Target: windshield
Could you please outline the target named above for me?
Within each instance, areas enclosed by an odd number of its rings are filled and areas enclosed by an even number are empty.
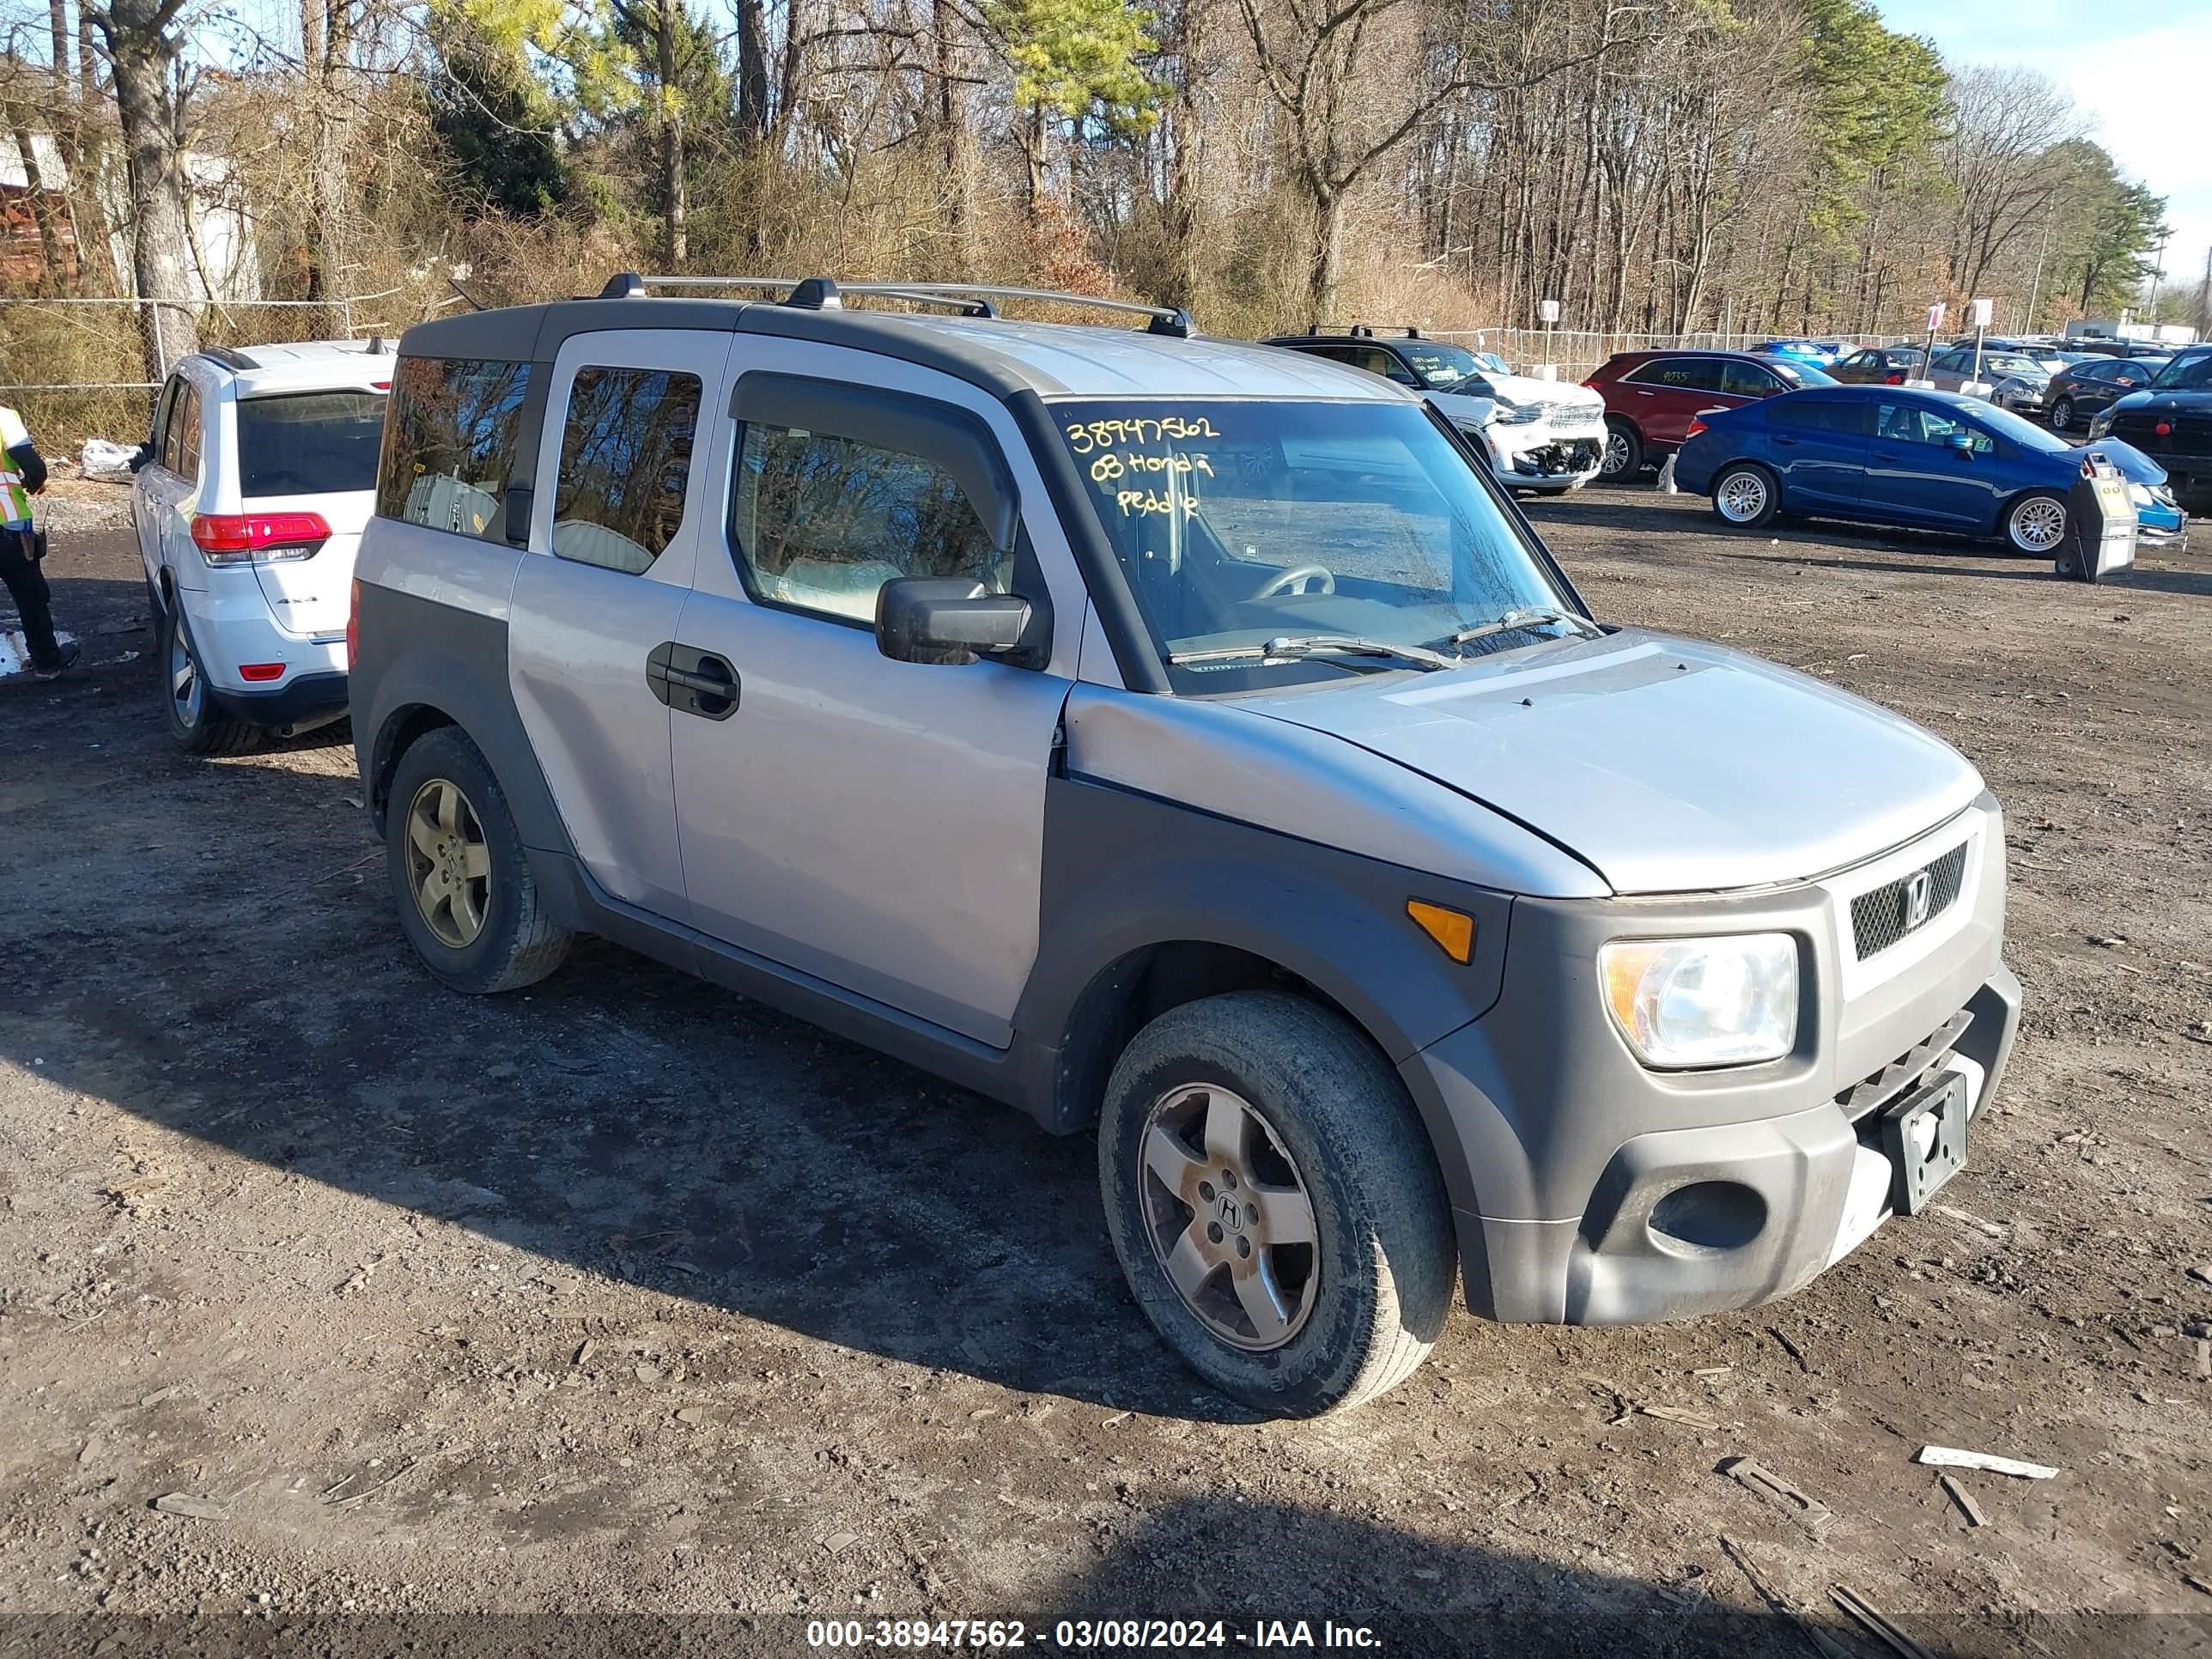
[[[2158,374],[2153,386],[2160,390],[2199,390],[2212,388],[2212,353],[2174,360]]]
[[[376,486],[386,396],[364,389],[254,397],[236,404],[237,450],[240,459],[241,497],[252,498],[371,490]]]
[[[1413,340],[1398,346],[1400,353],[1430,390],[1448,390],[1480,374],[1481,366],[1472,353],[1460,347]]]
[[[1447,647],[1452,635],[1523,608],[1579,611],[1460,452],[1418,404],[1379,402],[1147,400],[1054,403],[1052,409],[1162,659],[1317,635],[1476,653],[1528,645],[1527,630]],[[1170,684],[1183,692],[1224,693],[1389,669],[1389,660],[1349,653],[1170,665]]]
[[[1798,387],[1838,385],[1838,380],[1820,368],[1808,362],[1787,361],[1775,361],[1770,366],[1786,381]]]
[[[2075,450],[2073,445],[2011,410],[1977,401],[1971,405],[1972,418],[1984,427],[2005,437],[2026,449],[2045,453],[2068,453]]]

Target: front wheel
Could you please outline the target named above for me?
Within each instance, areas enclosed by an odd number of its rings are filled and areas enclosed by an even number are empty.
[[[2050,424],[2052,430],[2057,433],[2068,433],[2074,428],[2075,407],[2071,398],[2061,396],[2052,405],[2050,413]]]
[[[1601,481],[1615,484],[1637,476],[1644,464],[1644,453],[1640,434],[1626,421],[1608,417],[1607,434],[1598,476]]]
[[[1759,528],[1771,522],[1781,511],[1780,490],[1775,477],[1765,468],[1748,463],[1735,463],[1723,468],[1713,482],[1712,495],[1714,511],[1725,522],[1738,528]]]
[[[1389,1389],[1416,1369],[1443,1328],[1455,1285],[1455,1262],[1449,1205],[1419,1119],[1383,1057],[1334,1013],[1284,992],[1240,992],[1170,1009],[1140,1031],[1115,1066],[1098,1127],[1100,1170],[1109,1233],[1139,1304],[1170,1350],[1221,1393],[1273,1416],[1312,1417],[1358,1404]]]
[[[2068,513],[2065,500],[2056,493],[2039,491],[2023,495],[2006,513],[2003,534],[2011,550],[2025,556],[2053,557],[2059,554],[2067,538]]]

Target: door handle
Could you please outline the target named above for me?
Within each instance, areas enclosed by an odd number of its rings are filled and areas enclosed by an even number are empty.
[[[1775,447],[1795,447],[1799,441],[1794,438],[1776,435],[1771,437],[1770,441]]]
[[[730,662],[717,654],[671,641],[657,646],[646,661],[646,680],[657,699],[672,709],[716,720],[728,719],[739,707],[740,681]]]

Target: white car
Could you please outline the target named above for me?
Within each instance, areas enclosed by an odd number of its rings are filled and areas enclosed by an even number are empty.
[[[289,736],[341,717],[348,708],[346,631],[356,547],[373,508],[385,405],[394,361],[381,340],[205,349],[179,362],[160,392],[151,439],[136,462],[131,509],[158,636],[165,708],[173,738],[191,753],[237,752],[268,734]]]
[[[1500,483],[1516,491],[1560,495],[1589,483],[1599,471],[1607,436],[1603,398],[1589,387],[1502,373],[1492,359],[1407,329],[1403,336],[1381,337],[1357,324],[1349,333],[1281,336],[1267,343],[1364,369],[1423,394],[1486,456]]]

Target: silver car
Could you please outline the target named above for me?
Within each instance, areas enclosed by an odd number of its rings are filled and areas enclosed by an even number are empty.
[[[2017,349],[1986,349],[1981,353],[1978,368],[1974,349],[1970,345],[1940,352],[1929,363],[1925,376],[1936,389],[1958,392],[1970,386],[1987,386],[1985,395],[1996,404],[2028,416],[2044,412],[2051,378],[2067,364],[2059,357],[2041,358]]]
[[[554,971],[578,932],[611,938],[1096,1140],[1106,1226],[1138,1304],[1171,1349],[1217,1389],[1265,1412],[1310,1416],[1376,1395],[1419,1364],[1455,1297],[1496,1320],[1608,1325],[1738,1309],[1795,1291],[1942,1188],[2001,1080],[2019,1018],[2020,987],[2001,958],[2005,884],[2001,812],[1972,765],[1937,737],[1822,683],[1727,648],[1600,623],[1451,422],[1389,381],[1307,356],[1197,337],[1182,313],[1121,306],[1101,327],[1005,319],[999,290],[726,281],[699,299],[624,276],[601,297],[427,322],[400,342],[375,512],[360,551],[350,661],[360,769],[402,928],[431,974],[460,993],[513,991]],[[999,1202],[1027,1213],[1014,1146]],[[836,1133],[879,1132],[860,1100]]]

